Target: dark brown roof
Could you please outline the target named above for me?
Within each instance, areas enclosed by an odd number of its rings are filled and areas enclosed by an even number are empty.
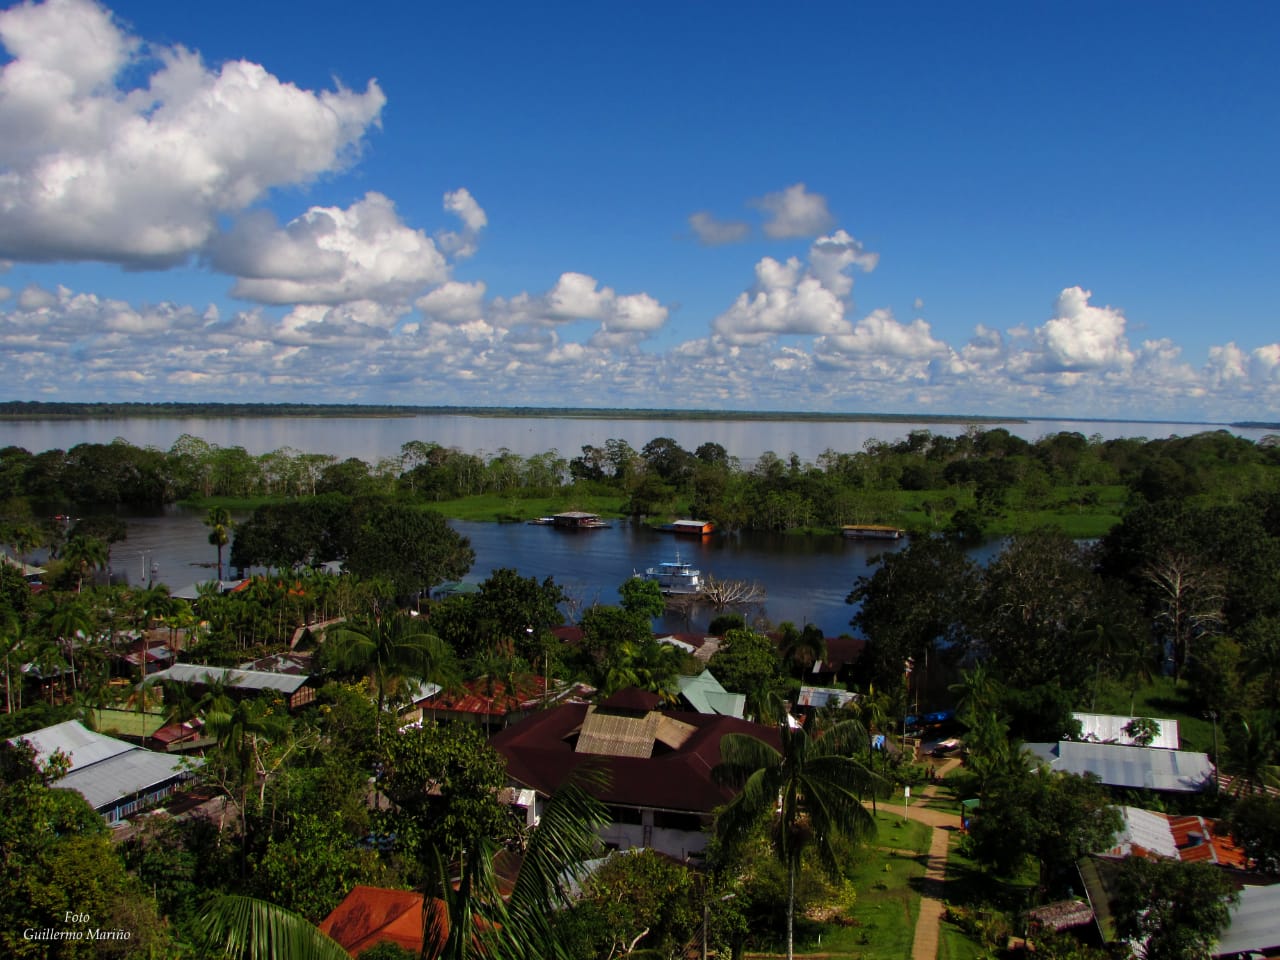
[[[655,693],[635,687],[628,687],[614,693],[598,705],[606,710],[632,711],[642,713],[647,713],[655,708],[662,702],[662,698]]]
[[[861,655],[867,644],[865,639],[844,636],[823,638],[826,649],[826,656],[820,660],[821,672],[838,672],[846,667],[854,665]],[[816,661],[814,666],[816,672],[819,665]]]
[[[720,739],[731,732],[755,736],[776,747],[781,743],[775,729],[730,717],[688,712],[661,713],[662,718],[679,723],[681,737],[657,737],[650,756],[615,756],[580,752],[574,748],[590,709],[584,704],[570,704],[540,712],[496,735],[490,742],[506,758],[509,777],[547,796],[580,770],[604,773],[606,782],[591,791],[605,803],[707,813],[731,799],[733,791],[712,782],[711,771],[720,761]]]

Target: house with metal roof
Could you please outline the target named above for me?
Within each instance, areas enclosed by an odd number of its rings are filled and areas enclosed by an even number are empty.
[[[740,719],[744,717],[746,699],[744,694],[727,692],[709,670],[704,670],[695,677],[681,676],[677,678],[680,699],[688,708],[700,713],[735,717]]]
[[[112,825],[159,802],[191,775],[190,763],[170,755],[155,753],[132,744],[91,731],[78,721],[68,721],[10,739],[11,744],[25,739],[36,750],[36,763],[45,763],[56,753],[62,753],[70,762],[70,771],[51,785],[57,788],[71,789],[81,793],[92,807]]]
[[[529,812],[530,821],[540,815],[548,797],[565,782],[584,773],[599,776],[601,781],[584,784],[608,809],[611,820],[601,831],[602,841],[613,849],[648,847],[679,859],[700,855],[705,848],[714,810],[733,798],[731,789],[712,780],[711,770],[721,762],[720,743],[725,734],[736,733],[754,736],[778,748],[778,730],[726,715],[660,710],[661,699],[655,694],[633,688],[621,691],[596,704],[567,704],[537,713],[495,735],[490,742],[507,760],[508,776],[516,786],[534,789],[538,803]]]
[[[1121,858],[1132,856],[1175,859],[1187,862],[1205,862],[1242,869],[1248,866],[1248,855],[1231,837],[1229,830],[1215,820],[1196,815],[1173,815],[1124,805],[1121,809],[1125,824],[1109,849],[1101,854],[1106,857]]]
[[[202,687],[223,686],[233,696],[255,696],[264,692],[274,692],[287,701],[289,709],[295,709],[314,700],[316,691],[309,684],[310,677],[305,675],[225,668],[180,663],[147,676],[149,681],[165,681]]]
[[[1144,746],[1162,749],[1177,750],[1180,746],[1178,721],[1172,719],[1150,718],[1139,718],[1126,716],[1076,712],[1071,715],[1081,726],[1081,740],[1088,742],[1114,744],[1129,746],[1141,746],[1132,735],[1124,729],[1136,719],[1146,719],[1155,723],[1156,733],[1152,741]]]
[[[1030,743],[1025,746],[1052,770],[1068,772],[1080,775],[1095,774],[1105,786],[1185,793],[1202,792],[1212,785],[1215,772],[1214,765],[1205,753],[1144,747],[1068,741],[1053,743]]]
[[[1245,956],[1251,954],[1280,955],[1280,905],[1280,884],[1266,886],[1246,886],[1241,888],[1239,900],[1232,909],[1230,919],[1211,955],[1215,957]]]

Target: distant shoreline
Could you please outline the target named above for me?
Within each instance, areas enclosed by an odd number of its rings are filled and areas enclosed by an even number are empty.
[[[978,425],[1023,424],[1045,422],[1182,424],[1199,427],[1280,430],[1280,423],[1252,421],[1219,422],[1170,419],[1139,419],[1068,416],[1004,416],[967,414],[842,412],[750,411],[654,408],[511,407],[379,404],[100,402],[0,401],[0,422],[122,419],[126,418],[267,419],[273,418],[348,419],[408,418],[418,416],[460,416],[480,418],[616,420],[782,422],[973,424]]]
[[[400,418],[426,415],[504,418],[723,421],[899,422],[954,424],[978,424],[1025,423],[1034,418],[939,414],[905,414],[767,411],[731,411],[629,408],[431,406],[401,405],[321,404],[145,403],[89,403],[0,401],[0,421],[142,418]]]

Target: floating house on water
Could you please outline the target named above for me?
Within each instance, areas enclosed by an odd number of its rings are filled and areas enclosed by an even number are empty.
[[[598,515],[577,511],[570,511],[557,514],[551,518],[552,524],[555,528],[576,530],[605,528],[611,526]]]
[[[855,525],[843,525],[841,534],[847,539],[874,540],[899,540],[907,533],[903,529],[887,525],[867,524],[859,524]]]

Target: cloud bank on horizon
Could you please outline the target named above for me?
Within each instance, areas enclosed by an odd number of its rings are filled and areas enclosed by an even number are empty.
[[[309,205],[300,200],[316,182],[345,184],[383,122],[389,98],[372,78],[361,89],[304,90],[266,65],[239,60],[210,65],[194,49],[146,42],[93,0],[45,0],[0,11],[0,41],[9,58],[0,69],[0,373],[12,399],[121,400],[224,400],[952,412],[1133,417],[1259,418],[1280,408],[1280,343],[1216,343],[1198,363],[1169,337],[1134,337],[1122,306],[1103,305],[1073,277],[1027,306],[1025,320],[1011,325],[977,325],[963,342],[948,342],[913,303],[904,317],[873,301],[880,258],[831,211],[828,195],[799,180],[742,200],[740,211],[691,210],[669,233],[692,238],[688,257],[731,255],[747,244],[780,249],[741,263],[742,290],[726,295],[719,313],[689,317],[678,292],[628,288],[620,278],[592,276],[567,264],[540,289],[499,295],[470,268],[499,223],[465,184],[439,184],[438,222],[417,226],[376,183],[351,190],[344,204]],[[230,304],[114,296],[88,288],[96,274],[70,272],[85,263],[127,271],[141,292],[159,272],[183,270],[223,279]],[[20,264],[66,265],[68,281],[2,285]]]

